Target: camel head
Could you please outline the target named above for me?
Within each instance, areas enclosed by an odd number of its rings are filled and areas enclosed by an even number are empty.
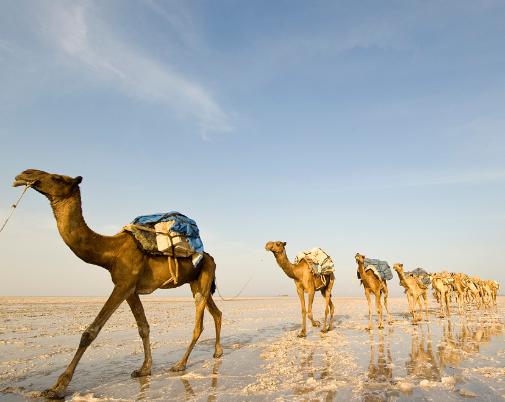
[[[72,194],[75,189],[82,182],[82,177],[78,175],[75,179],[68,176],[53,174],[38,170],[32,169],[28,169],[16,176],[13,185],[14,187],[21,186],[26,186],[28,185],[40,193],[51,199],[58,199],[65,198]]]
[[[403,264],[401,263],[396,263],[395,265],[394,263],[393,269],[398,273],[399,273],[403,272]]]
[[[285,250],[286,242],[278,241],[270,241],[266,243],[265,248],[267,251],[271,251],[275,254],[279,254],[284,252]]]
[[[355,255],[355,259],[358,264],[364,264],[365,258],[365,256],[358,253]]]

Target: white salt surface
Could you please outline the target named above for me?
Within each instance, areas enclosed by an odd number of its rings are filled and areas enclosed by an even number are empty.
[[[300,326],[299,299],[289,297],[246,299],[217,303],[223,312],[222,342],[225,356],[213,359],[214,327],[211,317],[206,312],[205,329],[190,358],[185,373],[171,373],[168,368],[179,360],[188,344],[193,330],[194,305],[191,299],[145,297],[143,302],[150,325],[154,364],[152,376],[140,379],[130,379],[130,372],[140,367],[143,359],[142,345],[133,317],[125,303],[113,316],[81,360],[68,390],[67,401],[187,400],[192,401],[260,401],[364,400],[369,401],[412,400],[454,401],[458,400],[505,401],[505,345],[504,326],[505,298],[499,298],[498,307],[491,310],[471,311],[465,315],[442,319],[436,317],[437,305],[431,304],[429,321],[412,326],[406,313],[407,303],[403,298],[389,300],[395,322],[381,330],[365,331],[368,310],[365,298],[335,298],[336,312],[334,331],[322,335],[318,328],[309,327],[307,339],[296,336]],[[70,360],[79,342],[81,333],[94,318],[103,304],[103,298],[33,298],[1,297],[0,302],[0,401],[40,400],[37,396],[40,391],[51,386]],[[315,317],[322,319],[323,307],[321,298],[316,298],[314,306]]]

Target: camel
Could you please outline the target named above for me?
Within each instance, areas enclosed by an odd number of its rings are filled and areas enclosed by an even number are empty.
[[[465,293],[467,288],[466,283],[466,275],[462,273],[455,273],[451,275],[453,280],[452,284],[458,305],[458,309],[460,316],[465,310],[463,306]]]
[[[422,304],[421,300],[423,300],[426,314],[426,321],[428,318],[428,310],[427,291],[427,287],[422,286],[414,275],[405,275],[403,268],[403,264],[397,262],[393,268],[397,273],[400,281],[400,285],[404,287],[413,321],[411,322],[414,324],[419,321],[423,321],[422,312]],[[416,305],[419,305],[420,318],[418,321],[416,318]]]
[[[494,280],[490,280],[489,283],[490,288],[491,292],[491,296],[493,305],[495,306],[497,305],[496,296],[497,298],[497,293],[499,289],[500,286],[498,282]]]
[[[467,288],[467,293],[471,300],[472,298],[475,303],[476,303],[478,309],[480,309],[482,300],[481,301],[481,297],[478,280],[479,281],[478,277],[473,277],[465,276],[465,281]]]
[[[63,240],[76,256],[85,262],[105,268],[110,273],[114,288],[98,315],[83,333],[77,351],[66,369],[59,377],[53,386],[41,394],[48,398],[63,398],[74,373],[76,367],[84,353],[117,308],[126,300],[136,321],[144,349],[144,360],[140,369],[133,371],[132,376],[139,377],[151,375],[152,360],[149,336],[149,327],[139,295],[151,293],[159,288],[173,288],[189,283],[195,300],[196,309],[195,324],[191,341],[181,360],[172,367],[171,371],[184,371],[190,354],[203,329],[203,315],[206,307],[214,319],[216,336],[214,358],[220,357],[223,352],[220,342],[220,335],[222,316],[211,295],[215,287],[215,272],[216,266],[212,257],[205,253],[199,269],[195,269],[190,258],[178,258],[179,272],[179,282],[176,286],[171,280],[166,257],[147,255],[140,249],[132,235],[124,231],[112,236],[105,236],[94,232],[87,225],[82,215],[80,190],[81,176],[75,178],[31,169],[16,176],[13,186],[29,186],[46,197],[50,202],[57,224],[58,230]]]
[[[312,307],[316,289],[318,287],[316,281],[317,279],[313,273],[307,261],[303,259],[296,265],[290,262],[287,256],[285,248],[287,242],[277,241],[270,241],[265,244],[265,249],[273,253],[277,263],[288,277],[294,280],[296,288],[301,304],[302,328],[297,337],[305,337],[307,333],[306,328],[306,319],[307,313],[313,327],[320,327],[320,322],[313,319],[312,311]],[[321,293],[325,299],[325,316],[321,332],[331,331],[333,328],[334,305],[331,299],[331,292],[335,279],[333,273],[325,276],[325,282],[327,283],[320,288]],[[304,293],[308,293],[308,311],[306,310]],[[327,327],[327,321],[329,313],[329,321]]]
[[[365,295],[367,299],[369,311],[369,322],[367,330],[372,330],[372,314],[370,294],[372,292],[375,296],[375,302],[376,308],[379,318],[379,323],[378,328],[381,329],[384,327],[383,323],[382,312],[381,295],[383,295],[384,303],[388,317],[388,324],[392,324],[393,321],[388,306],[388,289],[386,281],[376,275],[373,270],[365,270],[364,261],[365,263],[365,256],[357,253],[355,259],[358,265],[358,275],[364,287]]]
[[[450,315],[449,291],[450,292],[449,282],[453,280],[447,272],[431,274],[432,286],[433,290],[436,294],[436,298],[440,304],[440,313],[439,317],[441,318],[445,317],[445,314]]]

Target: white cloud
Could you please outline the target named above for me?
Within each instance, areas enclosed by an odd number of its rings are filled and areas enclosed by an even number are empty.
[[[203,137],[207,138],[211,132],[228,132],[232,130],[229,116],[203,86],[171,68],[143,54],[114,34],[97,16],[89,3],[82,4],[68,3],[63,7],[59,2],[57,6],[50,6],[49,11],[50,21],[47,30],[48,36],[57,49],[94,73],[101,79],[114,84],[117,89],[131,97],[148,102],[153,102],[165,105],[183,117],[197,119]]]

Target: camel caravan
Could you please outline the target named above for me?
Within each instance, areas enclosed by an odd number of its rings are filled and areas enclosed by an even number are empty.
[[[87,226],[82,214],[80,187],[82,177],[71,177],[30,169],[16,176],[13,186],[24,186],[33,189],[49,199],[61,238],[75,255],[85,262],[105,268],[110,273],[114,288],[98,315],[83,333],[75,355],[52,387],[41,394],[48,398],[63,398],[80,359],[112,315],[125,300],[128,304],[137,324],[144,351],[143,365],[132,373],[133,378],[151,375],[152,361],[148,322],[139,295],[151,293],[158,289],[170,289],[189,284],[195,301],[195,321],[191,340],[183,356],[170,370],[178,372],[185,370],[190,355],[203,330],[204,310],[208,310],[215,323],[215,338],[214,357],[219,358],[224,353],[220,341],[222,314],[214,301],[216,265],[212,256],[204,250],[197,225],[193,220],[177,212],[138,216],[117,235],[107,236],[96,233]],[[322,333],[333,330],[334,306],[331,293],[335,280],[333,261],[327,253],[318,247],[298,253],[293,263],[287,258],[285,241],[269,241],[264,248],[273,254],[277,263],[287,276],[294,281],[301,306],[301,328],[298,337],[307,336],[306,316],[314,327],[321,327]],[[423,306],[428,320],[428,290],[431,283],[434,297],[440,304],[440,316],[450,315],[450,302],[454,297],[461,314],[469,308],[489,308],[496,305],[498,282],[464,274],[443,272],[430,274],[419,268],[411,272],[404,272],[403,264],[397,263],[393,268],[398,274],[400,285],[404,287],[413,324],[423,319]],[[394,277],[387,261],[368,258],[358,252],[355,256],[358,279],[363,286],[368,305],[368,330],[372,330],[372,316],[371,295],[375,296],[375,304],[379,321],[378,327],[383,329],[382,303],[385,308],[389,325],[393,322],[388,305],[388,281]],[[325,305],[323,325],[313,317],[312,307],[316,291],[321,291]],[[308,305],[304,302],[308,294]]]

